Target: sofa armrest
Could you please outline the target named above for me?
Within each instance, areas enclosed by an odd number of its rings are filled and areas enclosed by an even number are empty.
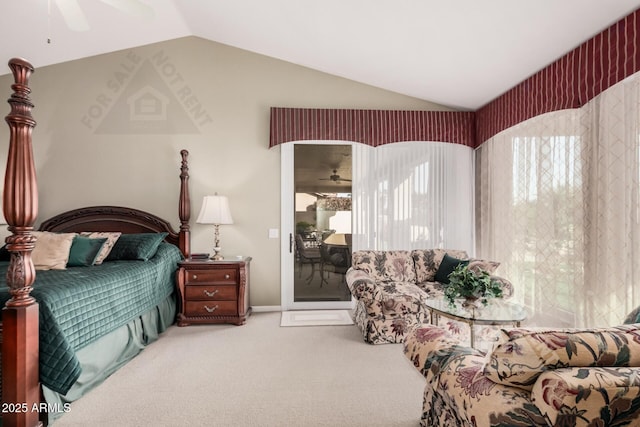
[[[411,330],[406,337],[403,346],[403,350],[406,357],[412,362],[414,366],[425,378],[429,382],[439,375],[453,361],[462,357],[471,357],[476,358],[480,361],[484,359],[484,355],[481,351],[462,345],[461,342],[444,329],[436,326],[424,324]]]
[[[346,278],[347,284],[351,293],[356,299],[370,303],[379,303],[384,310],[389,310],[394,311],[398,309],[398,303],[402,306],[418,304],[419,305],[424,297],[423,293],[418,286],[410,282],[378,282],[370,276],[367,272],[352,268],[346,272]],[[415,306],[412,310],[419,309]]]
[[[631,425],[628,421],[640,419],[640,372],[637,368],[617,367],[598,367],[580,368],[576,367],[551,370],[541,374],[535,383],[531,393],[531,398],[533,402],[553,426],[560,425],[582,425],[581,420],[589,420],[592,425]]]
[[[514,289],[513,285],[508,279],[501,277],[493,275],[489,277],[493,281],[494,281],[498,282],[501,286],[503,294],[502,297],[504,299],[508,299],[512,297],[514,293]]]
[[[348,287],[352,295],[357,299],[361,299],[364,295],[368,294],[372,295],[375,292],[376,284],[375,280],[368,274],[362,270],[355,269],[352,267],[347,270],[345,279]]]

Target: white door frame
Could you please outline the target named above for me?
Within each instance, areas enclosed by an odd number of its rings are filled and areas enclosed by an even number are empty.
[[[349,141],[299,141],[280,144],[281,154],[281,271],[281,306],[283,311],[311,309],[352,309],[354,305],[353,298],[349,301],[312,301],[298,302],[294,301],[294,275],[295,255],[293,238],[295,230],[294,163],[294,148],[295,144],[354,145]]]

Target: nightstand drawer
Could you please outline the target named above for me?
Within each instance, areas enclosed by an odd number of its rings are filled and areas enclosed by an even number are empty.
[[[185,289],[185,296],[187,300],[231,300],[236,301],[237,299],[236,286],[227,286],[205,285],[188,285]]]
[[[238,325],[244,324],[251,311],[249,303],[249,269],[250,257],[235,260],[207,260],[187,259],[178,263],[179,268],[176,275],[176,283],[179,295],[179,310],[176,317],[178,326],[187,326],[193,324],[203,324],[230,323]]]
[[[236,315],[238,314],[236,301],[215,301],[187,301],[185,313],[186,316],[205,316],[228,315]]]
[[[186,283],[189,284],[199,283],[214,284],[237,284],[237,269],[213,269],[201,270],[191,269],[187,271],[186,278]]]

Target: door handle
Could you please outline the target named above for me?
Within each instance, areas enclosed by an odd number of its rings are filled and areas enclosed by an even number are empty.
[[[289,250],[291,254],[293,251],[293,235],[291,232],[289,235],[290,239],[289,240]]]

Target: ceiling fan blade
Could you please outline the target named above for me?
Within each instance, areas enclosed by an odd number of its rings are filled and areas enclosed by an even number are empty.
[[[337,174],[337,170],[335,169],[334,169],[332,174],[327,178],[318,178],[318,180],[328,181],[332,181],[336,183],[337,184],[339,184],[344,181],[345,182],[351,182],[351,179],[346,179]]]
[[[143,17],[154,17],[154,9],[150,6],[138,0],[100,0],[104,3],[120,11],[134,16]]]
[[[89,24],[85,15],[78,4],[77,0],[54,0],[66,24],[71,30],[80,32],[89,30]]]

